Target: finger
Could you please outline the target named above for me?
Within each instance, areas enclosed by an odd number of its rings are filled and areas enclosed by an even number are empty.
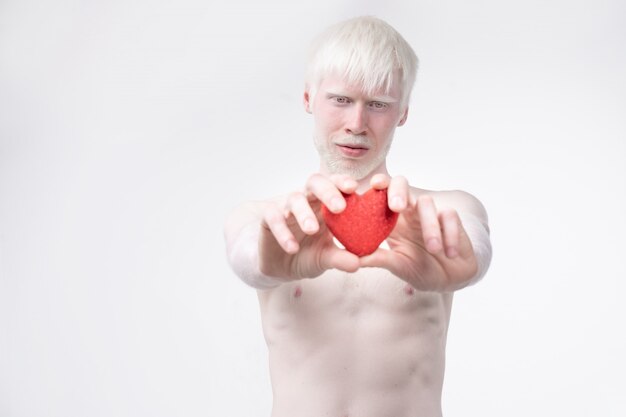
[[[348,175],[342,174],[334,174],[329,177],[332,183],[342,192],[347,194],[351,194],[356,190],[358,186],[358,182],[353,178]]]
[[[460,221],[459,217],[456,211],[451,209],[446,210],[442,210],[439,215],[439,221],[442,228],[443,242],[445,254],[449,258],[454,258],[458,256],[459,252],[459,243]]]
[[[378,248],[376,251],[369,255],[364,256],[359,259],[361,267],[381,267],[388,268],[393,274],[392,268],[394,264],[393,259],[394,253],[387,249],[382,248]]]
[[[332,180],[320,174],[314,174],[307,180],[306,187],[307,196],[310,198],[316,199],[322,202],[331,212],[338,213],[344,210],[346,206],[345,200],[341,192]]]
[[[388,175],[380,173],[373,176],[370,181],[370,186],[375,189],[379,190],[388,188],[390,183],[391,179]]]
[[[292,213],[301,230],[305,233],[310,235],[316,233],[319,229],[319,224],[315,215],[307,199],[304,194],[297,192],[299,193],[292,193],[287,200],[284,216],[286,218]]]
[[[325,270],[330,269],[337,269],[346,272],[356,272],[359,267],[359,258],[355,255],[345,250],[339,248],[333,245],[322,256],[320,260],[321,267]]]
[[[442,243],[441,230],[433,198],[427,195],[423,195],[419,197],[418,196],[417,205],[418,214],[422,230],[422,235],[425,246],[428,251],[433,254],[437,253],[442,250]]]
[[[409,194],[409,187],[408,182],[406,178],[401,176],[397,176],[392,178],[389,185],[388,192],[388,205],[391,210],[396,212],[400,212],[406,209],[408,204]]]
[[[290,254],[296,253],[299,249],[299,245],[293,234],[287,225],[285,217],[278,208],[272,207],[266,211],[263,219],[264,223],[263,225],[269,229],[276,241],[284,251]]]
[[[467,226],[462,219],[461,221],[461,216],[457,211],[457,215],[459,219],[459,225],[458,223],[459,230],[458,239],[459,237],[458,248],[459,256],[464,257],[471,256],[474,252],[473,245],[468,233],[468,228],[474,224],[467,218]]]

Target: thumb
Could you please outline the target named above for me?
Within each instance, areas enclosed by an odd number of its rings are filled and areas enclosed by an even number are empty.
[[[321,267],[325,270],[332,269],[338,269],[347,272],[356,272],[359,268],[359,258],[355,255],[345,250],[339,248],[334,245],[323,252],[322,251],[320,262]]]
[[[393,252],[387,249],[379,248],[376,251],[369,255],[364,256],[359,259],[359,263],[361,267],[383,267],[389,269],[388,266],[393,264],[392,262]]]

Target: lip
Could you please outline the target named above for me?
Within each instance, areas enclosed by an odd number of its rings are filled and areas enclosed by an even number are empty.
[[[352,158],[358,158],[363,156],[367,153],[369,149],[363,147],[359,147],[358,145],[353,146],[347,145],[342,145],[338,144],[336,145],[339,150],[344,156]]]

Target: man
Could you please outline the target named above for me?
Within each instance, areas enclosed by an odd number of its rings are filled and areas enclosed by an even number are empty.
[[[403,38],[385,22],[368,16],[343,22],[328,29],[315,43],[307,71],[303,107],[315,118],[314,141],[320,156],[320,170],[307,179],[304,189],[268,201],[245,203],[228,218],[225,231],[229,261],[239,277],[258,291],[264,334],[268,346],[273,398],[272,416],[393,417],[440,416],[446,339],[454,291],[477,281],[486,271],[491,255],[486,213],[479,200],[461,191],[432,192],[409,186],[405,177],[389,177],[385,159],[396,128],[407,121],[409,98],[417,69],[417,57]],[[347,205],[343,194],[362,193],[371,188],[387,191],[389,208],[400,216],[384,247],[361,258],[336,245],[321,215],[322,204],[335,213],[341,213]]]

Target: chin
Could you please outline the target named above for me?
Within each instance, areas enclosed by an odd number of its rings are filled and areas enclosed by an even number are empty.
[[[331,161],[328,165],[327,163],[328,171],[332,174],[336,174],[347,175],[356,180],[361,180],[365,178],[374,171],[375,166],[374,168],[372,163],[359,163],[352,161],[339,160],[337,161]]]
[[[347,175],[356,180],[361,180],[367,177],[384,163],[389,149],[389,145],[382,153],[375,155],[371,155],[369,159],[348,159],[340,155],[334,154],[330,152],[322,146],[318,146],[318,153],[322,162],[322,166],[324,166],[329,174],[334,174]]]

